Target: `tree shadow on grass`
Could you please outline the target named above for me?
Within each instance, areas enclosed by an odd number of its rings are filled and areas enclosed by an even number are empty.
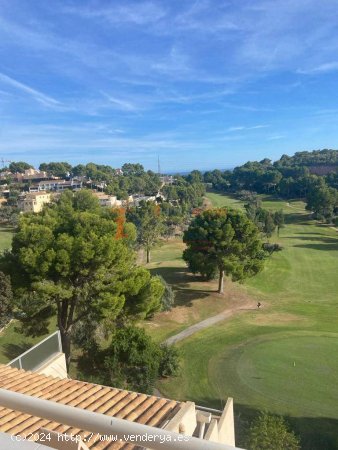
[[[191,289],[178,289],[176,290],[175,291],[175,305],[173,306],[184,306],[189,307],[193,306],[192,300],[193,301],[194,300],[206,298],[210,295],[210,291],[199,291]]]
[[[0,224],[0,229],[1,233],[6,233],[13,234],[14,230],[14,228],[12,227],[8,227],[1,225]]]
[[[189,282],[196,281],[196,277],[192,277],[190,276],[187,268],[183,267],[157,267],[149,269],[152,275],[159,275],[163,277],[168,284],[174,285],[178,287],[183,287],[187,286]]]
[[[317,241],[321,243],[332,244],[336,243],[338,246],[338,239],[336,238],[332,238],[325,235],[318,234],[312,237],[310,236],[297,236],[297,240],[312,241]]]
[[[328,250],[337,251],[338,249],[338,244],[337,242],[335,243],[321,243],[315,244],[317,243],[311,244],[301,244],[295,245],[292,247],[300,248],[328,251]]]
[[[151,275],[159,275],[163,277],[168,284],[172,285],[175,292],[175,306],[192,306],[192,301],[198,299],[206,298],[215,291],[211,290],[199,289],[190,289],[190,283],[195,282],[203,282],[203,279],[190,273],[187,268],[167,267],[159,267],[157,268],[150,269]]]
[[[8,343],[3,345],[3,354],[8,358],[11,360],[17,357],[32,347],[32,344],[25,342],[23,342],[19,344]]]
[[[285,224],[291,224],[296,225],[294,224],[301,225],[310,225],[310,216],[308,215],[304,215],[304,213],[287,213],[289,214],[285,214]]]
[[[320,236],[324,236],[326,237],[327,235],[322,233],[316,232],[295,232],[294,235],[307,235]]]

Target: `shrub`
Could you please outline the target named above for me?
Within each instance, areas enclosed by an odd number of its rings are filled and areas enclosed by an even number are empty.
[[[283,247],[276,243],[264,243],[262,248],[270,254],[274,253],[272,252],[280,251],[284,248]]]
[[[147,335],[143,329],[131,326],[127,326],[115,331],[112,336],[112,341],[109,347],[105,352],[104,365],[105,373],[107,378],[106,383],[112,386],[148,393],[152,392],[155,382],[158,377],[161,358],[161,351],[159,345],[152,341],[152,339]]]
[[[167,344],[162,344],[161,347],[162,354],[161,356],[161,360],[159,368],[159,376],[164,377],[177,376],[179,372],[180,366],[179,352],[178,349],[172,346],[168,346]]]
[[[246,448],[249,450],[299,450],[300,448],[299,440],[292,431],[289,430],[287,425],[282,417],[267,414],[262,412],[251,425],[249,431],[246,444]]]
[[[162,276],[158,276],[161,282],[164,287],[164,291],[163,295],[161,299],[162,309],[164,311],[170,311],[174,305],[175,299],[175,293],[172,288],[165,280]]]

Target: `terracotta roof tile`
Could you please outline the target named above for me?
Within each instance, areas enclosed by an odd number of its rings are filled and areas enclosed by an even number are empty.
[[[18,392],[95,412],[161,428],[169,419],[175,415],[182,406],[179,402],[142,394],[70,379],[62,380],[55,378],[0,365],[0,387]],[[85,440],[92,436],[89,432],[51,421],[8,409],[0,406],[0,431],[18,435],[38,432],[41,427],[51,430],[64,433],[81,435]],[[119,449],[128,450],[139,448],[135,445],[92,438],[89,442],[84,441],[90,449],[115,450]]]

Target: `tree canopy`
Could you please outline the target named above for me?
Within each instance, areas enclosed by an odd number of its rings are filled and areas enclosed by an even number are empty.
[[[117,238],[117,225],[114,219],[116,215],[99,207],[97,199],[88,191],[80,191],[74,194],[68,191],[61,195],[59,202],[51,207],[45,208],[41,213],[23,215],[19,221],[18,229],[13,238],[12,251],[3,257],[2,264],[11,275],[25,332],[32,335],[46,332],[48,320],[52,315],[57,314],[57,325],[61,332],[62,342],[68,365],[70,361],[71,337],[74,324],[89,315],[95,320],[106,318],[113,320],[121,313],[124,307],[136,310],[145,315],[156,308],[156,300],[159,305],[164,288],[153,281],[146,269],[136,267],[134,253],[128,240],[121,237]]]
[[[179,368],[179,352],[172,346],[160,345],[154,341],[148,336],[143,328],[137,327],[127,323],[124,327],[116,327],[112,331],[110,344],[104,348],[92,338],[86,343],[83,355],[80,359],[79,367],[81,372],[87,381],[89,377],[93,382],[149,394],[153,393],[154,385],[158,378],[165,376],[173,376],[177,375]]]
[[[13,306],[13,296],[10,277],[5,275],[4,273],[0,271],[0,328],[6,324],[11,314]]]
[[[161,208],[153,202],[141,201],[139,207],[131,208],[127,213],[128,220],[135,224],[137,231],[137,239],[140,246],[144,248],[146,252],[146,260],[148,264],[150,261],[150,251],[158,242],[164,231],[163,221],[164,219],[161,213]]]
[[[27,170],[33,167],[29,164],[25,162],[21,161],[17,162],[11,162],[9,166],[9,171],[13,173],[24,173],[26,169]]]
[[[39,167],[39,170],[47,172],[49,176],[64,177],[65,177],[69,175],[72,169],[72,166],[67,162],[51,162],[47,163],[41,163]]]
[[[184,251],[183,257],[193,273],[200,273],[208,278],[213,277],[218,270],[219,276],[219,293],[223,293],[223,286],[224,274],[237,281],[257,274],[263,267],[266,256],[259,235],[259,231],[254,223],[244,214],[238,211],[224,208],[218,208],[205,211],[194,219],[188,229],[184,234],[184,240],[188,248]]]

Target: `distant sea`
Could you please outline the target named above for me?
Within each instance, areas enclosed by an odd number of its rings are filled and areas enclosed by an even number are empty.
[[[167,175],[182,175],[182,176],[190,174],[192,171],[193,170],[198,170],[203,174],[206,172],[211,171],[216,169],[214,168],[210,169],[193,169],[189,171],[171,171],[164,174]],[[221,171],[230,170],[231,172],[234,168],[235,167],[231,167],[227,168],[223,168],[219,169]]]

